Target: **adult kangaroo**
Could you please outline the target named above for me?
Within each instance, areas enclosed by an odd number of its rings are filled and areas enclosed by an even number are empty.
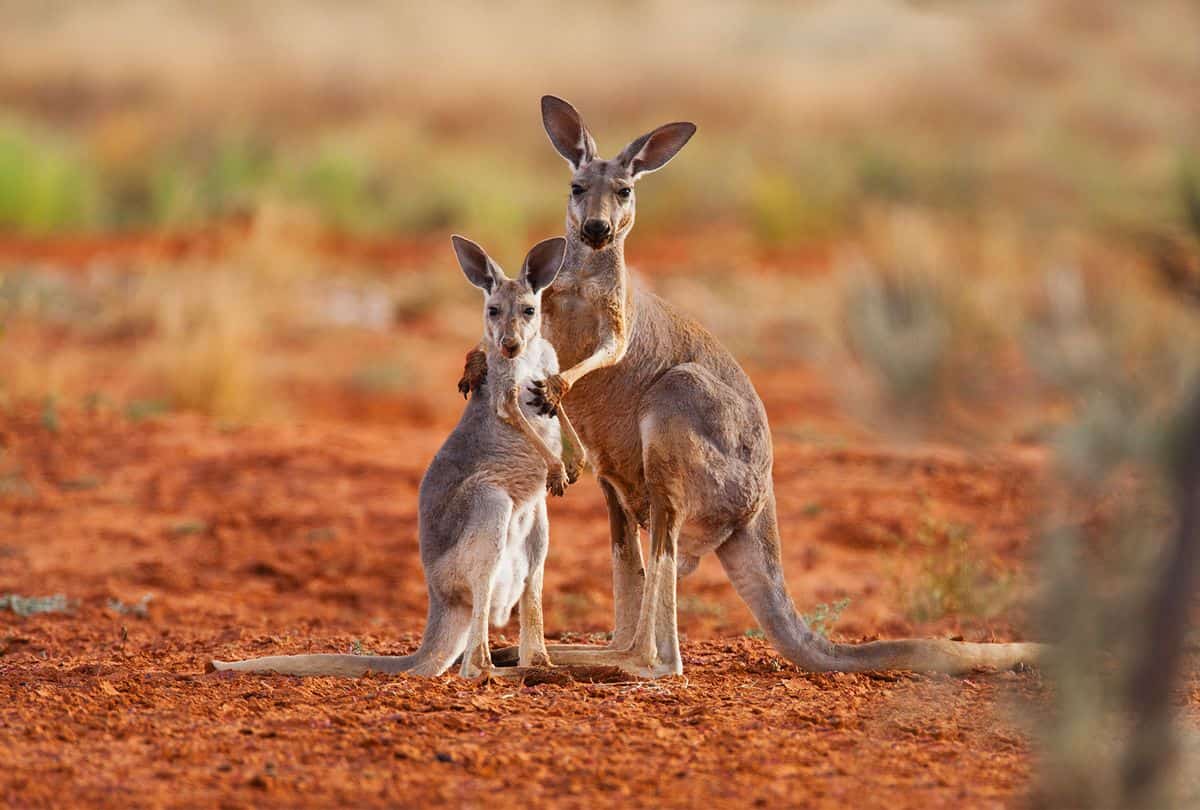
[[[669,123],[637,138],[613,159],[599,158],[595,141],[576,110],[560,98],[546,96],[541,99],[542,120],[553,146],[572,168],[566,218],[566,254],[562,270],[543,296],[543,332],[555,348],[563,371],[535,384],[534,401],[548,414],[565,402],[599,479],[610,516],[614,578],[615,624],[611,646],[550,645],[554,663],[614,665],[647,678],[682,673],[676,614],[676,578],[693,570],[704,553],[715,552],[734,586],[776,648],[799,668],[816,671],[906,670],[960,672],[979,667],[1009,668],[1036,659],[1037,644],[984,644],[931,640],[894,640],[838,645],[813,632],[796,611],[783,576],[772,474],[772,442],[765,408],[746,374],[733,357],[705,328],[632,280],[625,264],[624,243],[635,221],[635,183],[673,158],[697,130],[693,123]],[[461,388],[473,388],[482,378],[479,353],[470,354]],[[644,567],[637,527],[649,528],[650,564]]]

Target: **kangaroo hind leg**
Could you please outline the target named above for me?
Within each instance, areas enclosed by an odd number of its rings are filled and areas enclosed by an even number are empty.
[[[530,530],[525,540],[525,549],[529,563],[529,572],[520,598],[519,611],[520,628],[519,649],[519,667],[550,666],[550,659],[546,648],[542,607],[542,593],[544,566],[549,544],[549,524],[545,499],[538,504]]]
[[[488,644],[492,591],[505,545],[508,541],[509,527],[513,511],[513,502],[505,491],[489,487],[479,493],[470,517],[453,551],[437,566],[441,572],[456,570],[455,579],[466,585],[471,597],[471,615],[466,647],[462,657],[461,675],[466,678],[477,678],[487,673],[492,667]]]

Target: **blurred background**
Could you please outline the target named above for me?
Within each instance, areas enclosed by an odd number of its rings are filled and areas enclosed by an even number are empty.
[[[1103,315],[1140,359],[1169,368],[1180,361],[1193,328],[1173,321],[1175,304],[1199,299],[1200,175],[1195,4],[1186,2],[856,3],[607,2],[583,8],[536,2],[442,8],[363,0],[334,6],[324,2],[4,2],[0,7],[0,257],[17,264],[0,289],[11,361],[0,392],[5,397],[97,394],[242,419],[274,412],[301,414],[347,393],[411,388],[418,409],[431,407],[422,389],[452,382],[419,362],[428,339],[468,345],[477,329],[469,311],[439,301],[474,301],[448,261],[447,234],[468,233],[511,266],[532,241],[561,230],[567,173],[539,127],[537,98],[550,91],[578,105],[607,155],[659,122],[694,119],[701,133],[670,169],[645,182],[629,257],[752,363],[827,356],[846,346],[842,294],[849,278],[862,305],[872,295],[862,271],[937,285],[939,316],[966,327],[949,345],[934,332],[916,339],[977,373],[977,351],[996,353],[1032,320],[1056,329],[1064,317]],[[97,374],[100,351],[83,360],[23,329],[30,314],[121,339],[119,361]],[[288,362],[288,328],[339,332],[338,339],[362,343],[359,361],[320,366],[318,380]],[[57,278],[30,278],[30,262],[96,268],[84,290]],[[947,362],[921,357],[892,374],[937,375]],[[881,339],[851,322],[849,349]],[[987,388],[998,372],[991,367],[968,381]],[[166,282],[153,271],[166,263],[180,269]],[[386,353],[370,335],[389,331]],[[1013,391],[1008,379],[989,395]]]
[[[1200,10],[1193,0],[750,2],[615,0],[441,6],[365,0],[0,1],[0,408],[52,433],[96,413],[129,429],[158,420],[204,437],[264,424],[314,424],[404,438],[425,459],[457,417],[460,358],[479,336],[479,301],[452,261],[448,234],[468,234],[512,270],[531,243],[561,231],[569,175],[540,128],[538,97],[549,92],[575,103],[607,156],[658,123],[691,119],[700,131],[669,167],[642,181],[628,258],[648,285],[709,327],[745,364],[766,403],[776,438],[782,512],[798,538],[788,568],[799,597],[848,634],[1025,631],[1075,643],[1057,671],[1068,685],[1043,738],[1063,795],[1099,807],[1095,742],[1122,690],[1095,653],[1138,638],[1137,611],[1174,520],[1169,462],[1176,412],[1200,364]],[[713,566],[680,601],[685,625],[737,633],[749,620]],[[550,606],[550,629],[606,626],[604,571]],[[0,495],[33,498],[45,469],[12,453],[0,457]],[[586,513],[598,560],[607,558],[599,500]],[[185,533],[220,536],[217,507]]]

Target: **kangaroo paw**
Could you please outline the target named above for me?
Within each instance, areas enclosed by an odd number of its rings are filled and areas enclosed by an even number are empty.
[[[532,404],[538,407],[540,413],[549,416],[557,416],[557,410],[563,399],[568,392],[570,387],[562,375],[554,374],[543,380],[535,381],[529,390],[533,397]]]
[[[458,390],[465,398],[479,389],[486,379],[487,365],[486,354],[478,349],[474,349],[466,355],[463,374],[458,383]]]

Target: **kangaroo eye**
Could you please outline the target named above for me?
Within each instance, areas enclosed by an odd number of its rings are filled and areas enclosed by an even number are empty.
[[[534,316],[536,311],[532,306],[524,308],[524,312],[525,316],[530,317]]]
[[[495,306],[489,306],[487,310],[489,317],[497,317],[499,314],[499,308]]]
[[[571,192],[572,196],[577,197],[583,194],[586,189],[582,186],[578,184],[571,184]]]
[[[617,190],[617,196],[623,199],[628,199],[631,195],[632,189],[629,187],[622,187]]]

